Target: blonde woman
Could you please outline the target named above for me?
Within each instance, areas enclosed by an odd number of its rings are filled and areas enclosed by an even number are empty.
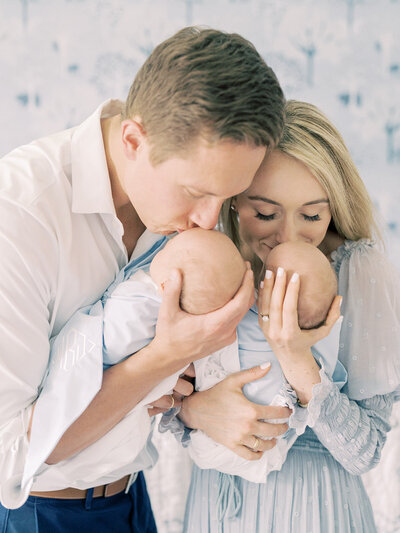
[[[258,306],[249,311],[276,355],[289,385],[287,394],[296,395],[298,402],[290,419],[290,427],[309,426],[290,451],[282,470],[269,473],[264,483],[257,484],[212,470],[194,468],[187,506],[184,531],[278,533],[376,533],[373,516],[360,476],[377,464],[390,426],[388,422],[393,403],[400,398],[400,283],[398,274],[373,239],[379,236],[370,199],[339,133],[317,108],[307,103],[289,101],[286,105],[286,124],[281,142],[264,160],[249,188],[226,205],[223,214],[223,226],[235,241],[246,258],[252,261],[256,274],[260,273],[271,249],[281,242],[304,241],[319,247],[330,260],[338,278],[339,292],[343,297],[342,308],[343,320],[340,339],[339,358],[348,372],[348,382],[341,392],[317,363],[310,352],[315,332],[299,330],[297,319],[297,298],[300,284],[296,276],[280,270],[276,275],[267,271],[258,295]],[[226,392],[229,386],[222,382],[209,391],[194,394],[183,401],[182,417],[189,426],[207,430],[207,420],[198,408],[201,398],[214,401],[214,418],[219,414],[218,390]],[[227,408],[225,417],[235,417]],[[230,404],[226,395],[225,406]]]

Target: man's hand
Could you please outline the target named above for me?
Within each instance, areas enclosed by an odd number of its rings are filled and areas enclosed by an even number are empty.
[[[163,296],[158,318],[155,337],[150,345],[159,352],[161,357],[165,357],[172,363],[179,363],[178,368],[192,361],[208,355],[227,345],[231,344],[236,339],[236,326],[254,302],[253,273],[248,265],[242,284],[233,299],[220,309],[203,315],[192,315],[183,311],[180,307],[179,303],[182,281],[181,273],[177,270],[173,270],[169,279],[164,286]]]
[[[193,382],[195,375],[194,365],[191,363],[179,377],[171,395],[165,395],[154,402],[152,402],[152,407],[148,409],[149,416],[154,416],[160,413],[163,413],[167,411],[172,407],[180,407],[182,403],[183,398],[192,394],[194,389]]]

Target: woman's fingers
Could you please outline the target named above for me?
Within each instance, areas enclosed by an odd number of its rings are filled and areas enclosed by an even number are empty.
[[[342,296],[337,295],[334,299],[329,310],[325,323],[326,326],[330,328],[335,324],[340,317],[340,308],[342,300]]]
[[[265,276],[263,280],[260,284],[258,295],[257,305],[259,313],[260,321],[260,325],[263,325],[263,322],[267,322],[269,320],[270,306],[271,297],[274,285],[274,276],[273,271],[267,270]]]
[[[279,267],[276,273],[274,286],[272,292],[270,301],[269,318],[270,327],[276,330],[280,330],[282,326],[282,311],[286,288],[286,274],[285,270],[281,267]]]
[[[288,332],[294,331],[299,328],[298,323],[298,311],[297,313],[299,291],[300,289],[300,279],[298,274],[294,273],[291,277],[286,289],[286,293],[284,297],[283,306],[283,323]]]

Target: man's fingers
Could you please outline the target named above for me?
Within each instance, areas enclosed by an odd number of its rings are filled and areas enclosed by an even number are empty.
[[[150,407],[152,408],[148,408],[148,414],[150,417],[155,416],[161,413],[163,413],[167,411],[167,409],[165,409],[154,407]]]
[[[193,363],[190,363],[190,364],[181,375],[180,377],[184,379],[187,378],[191,379],[194,378],[195,378],[195,368]]]
[[[181,401],[181,396],[175,393],[171,395],[165,395],[155,401],[153,401],[151,406],[149,406],[149,409],[154,408],[158,408],[164,411],[171,409],[173,407],[180,407],[182,402]]]
[[[188,396],[192,393],[194,389],[193,384],[186,380],[180,377],[174,387],[174,392],[181,396]]]
[[[208,314],[209,318],[217,323],[225,323],[230,322],[234,328],[235,327],[251,306],[254,300],[253,294],[254,292],[253,282],[254,276],[252,270],[246,270],[242,284],[235,296],[221,308]]]
[[[169,278],[165,282],[163,287],[162,302],[160,309],[161,314],[166,308],[169,314],[173,309],[180,309],[180,303],[179,305],[182,283],[182,276],[181,272],[177,269],[173,269],[170,273]]]

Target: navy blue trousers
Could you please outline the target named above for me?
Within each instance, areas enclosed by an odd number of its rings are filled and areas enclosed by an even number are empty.
[[[139,473],[138,477],[131,487],[127,495],[124,491],[111,497],[90,498],[93,490],[89,489],[87,499],[77,500],[65,500],[30,496],[25,504],[17,509],[9,510],[0,505],[0,533],[157,533],[157,531],[143,474]]]

